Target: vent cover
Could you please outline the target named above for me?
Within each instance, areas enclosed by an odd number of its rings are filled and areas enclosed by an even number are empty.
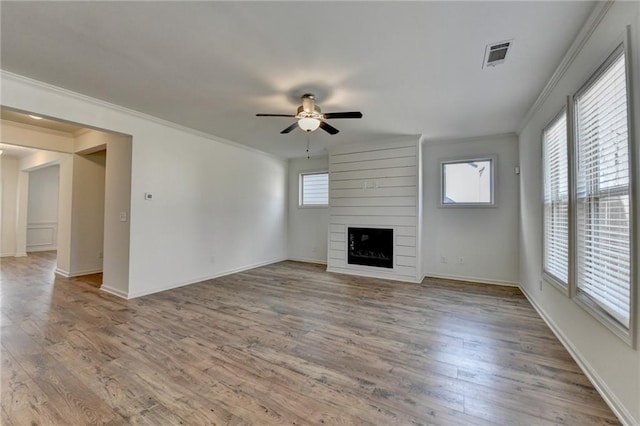
[[[487,45],[485,49],[485,55],[484,59],[483,68],[488,67],[492,67],[500,64],[506,61],[508,54],[513,43],[513,40],[505,41],[493,44]]]

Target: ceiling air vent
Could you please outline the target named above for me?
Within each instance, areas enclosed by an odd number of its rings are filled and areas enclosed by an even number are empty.
[[[485,49],[485,56],[483,66],[483,68],[488,67],[495,66],[505,62],[513,42],[514,41],[510,40],[488,45],[487,45]]]

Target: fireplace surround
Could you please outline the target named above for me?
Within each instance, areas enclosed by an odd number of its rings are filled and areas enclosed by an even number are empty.
[[[330,189],[327,270],[331,272],[411,282],[422,282],[420,247],[422,198],[422,175],[421,160],[422,136],[415,135],[395,138],[382,141],[371,141],[331,146],[329,150],[329,171]],[[382,241],[383,248],[377,246],[376,240]],[[358,236],[359,230],[366,230],[366,234]]]

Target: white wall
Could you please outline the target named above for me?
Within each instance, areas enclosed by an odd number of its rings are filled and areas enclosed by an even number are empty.
[[[132,210],[131,217],[131,281],[136,288],[130,287],[130,295],[137,295],[198,281],[217,275],[277,261],[286,258],[287,162],[282,160],[180,132],[173,129],[160,129],[160,133],[153,135],[153,143],[138,143],[134,134]],[[144,200],[145,191],[153,195],[152,200]]]
[[[17,196],[16,215],[16,257],[27,256],[26,248],[27,236],[27,219],[28,201],[29,179],[29,173],[25,171],[20,170],[18,174]]]
[[[131,137],[120,135],[107,135],[101,132],[101,136],[107,138],[106,144],[107,149],[105,187],[104,224],[105,233],[104,237],[103,288],[114,292],[118,291],[123,294],[128,294],[130,230],[131,180],[131,154],[132,148]],[[125,223],[121,219],[121,213],[126,213],[128,219]]]
[[[0,256],[4,257],[9,256],[15,256],[16,252],[16,217],[18,174],[18,159],[14,157],[10,157],[6,155],[0,155],[0,172],[2,181],[1,184],[1,218],[0,241],[1,245],[0,250]]]
[[[35,170],[30,172],[28,201],[29,207],[27,218],[29,223],[53,222],[57,222],[58,195],[59,166],[55,165]]]
[[[287,162],[281,159],[103,102],[8,73],[2,72],[3,104],[10,107],[86,125],[132,135],[132,142],[129,275],[124,296],[134,297],[269,263],[287,258]],[[144,199],[145,191],[154,194],[151,202]]]
[[[499,135],[456,141],[427,141],[423,149],[423,180],[424,206],[423,229],[423,271],[426,276],[460,279],[483,282],[516,285],[519,281],[519,240],[518,236],[519,204],[519,178],[514,172],[514,167],[518,165],[518,141],[516,135]],[[441,160],[472,158],[497,155],[494,192],[495,207],[440,207],[441,190],[440,165]],[[441,262],[443,256],[446,263]],[[463,257],[463,263],[458,262]]]
[[[329,212],[328,207],[316,207],[302,208],[298,206],[299,200],[299,174],[305,172],[329,171],[328,157],[289,159],[289,187],[288,232],[288,259],[327,264],[327,247]]]
[[[638,145],[640,141],[640,37],[640,2],[615,2],[552,89],[548,92],[548,96],[528,121],[519,137],[521,171],[521,225],[520,230],[521,246],[521,287],[574,356],[622,420],[629,425],[640,425],[640,352],[626,344],[570,299],[546,282],[540,284],[542,259],[541,150],[541,139],[542,129],[565,104],[566,96],[576,91],[613,50],[627,25],[632,25],[632,62],[633,106],[635,113],[632,119],[635,129],[636,166],[640,166]],[[636,297],[640,296],[638,285],[640,277],[636,276]],[[640,266],[640,256],[636,250],[636,264]],[[640,237],[639,233],[636,237],[636,249]],[[636,193],[636,200],[640,200],[640,194]],[[640,189],[636,180],[636,191]]]
[[[27,252],[49,250],[55,250],[57,246],[58,199],[59,187],[59,166],[55,165],[31,171],[29,175],[28,207],[27,216]]]
[[[59,199],[58,222],[58,238],[57,257],[56,272],[64,276],[70,276],[72,269],[72,258],[71,254],[72,246],[72,221],[73,181],[73,174],[74,156],[71,154],[65,154],[59,161],[60,170],[59,179]]]
[[[75,276],[101,272],[103,267],[105,184],[106,150],[84,155],[74,154],[73,163],[73,179],[71,212],[72,216],[71,239],[71,262],[70,275]]]
[[[20,158],[19,167],[20,171],[29,171],[36,170],[40,168],[55,165],[59,165],[62,160],[72,157],[67,153],[58,152],[42,150],[38,150],[38,151],[29,156]]]

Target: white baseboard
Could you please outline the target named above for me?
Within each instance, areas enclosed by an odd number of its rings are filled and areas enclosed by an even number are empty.
[[[422,281],[415,278],[408,276],[404,277],[395,275],[386,275],[371,273],[367,271],[361,270],[351,270],[339,268],[338,269],[334,268],[327,267],[327,272],[349,275],[388,280],[404,282],[415,283],[419,283]]]
[[[59,268],[56,268],[55,273],[65,278],[71,278],[76,277],[93,274],[100,273],[104,272],[103,271],[102,269],[86,270],[76,271],[72,273]]]
[[[124,299],[128,299],[128,297],[127,293],[121,290],[109,286],[101,285],[100,290]]]
[[[69,272],[59,268],[56,268],[55,270],[55,274],[59,275],[65,278],[70,278]]]
[[[545,312],[530,295],[522,285],[520,289],[530,303],[543,320],[566,349],[593,385],[600,395],[618,418],[624,425],[630,426],[638,424],[638,420],[635,420],[631,414],[613,393],[605,382],[591,365],[586,360],[581,353],[549,316]]]
[[[70,277],[77,277],[81,276],[95,274],[104,272],[103,271],[102,267],[98,269],[92,269],[76,271],[71,274],[70,273]]]
[[[15,257],[26,257],[27,255],[27,253],[25,252],[16,252],[14,256]]]
[[[52,251],[56,251],[58,246],[54,245],[48,245],[46,246],[27,246],[27,253],[33,252]]]
[[[309,263],[326,265],[328,260],[324,259],[313,259],[305,258],[293,257],[289,257],[287,260],[295,261],[300,262]]]
[[[446,279],[450,280],[471,282],[485,284],[486,284],[515,287],[520,287],[519,283],[515,282],[505,281],[490,279],[467,276],[445,275],[439,274],[425,273],[423,278],[433,278]]]
[[[0,253],[0,257],[15,257],[15,252],[7,252],[5,253]]]
[[[177,288],[209,280],[236,273],[241,272],[275,263],[284,261],[289,259],[283,257],[281,258],[271,260],[228,270],[215,274],[197,278],[184,282],[164,286],[159,288],[129,293],[126,299],[132,299]]]

